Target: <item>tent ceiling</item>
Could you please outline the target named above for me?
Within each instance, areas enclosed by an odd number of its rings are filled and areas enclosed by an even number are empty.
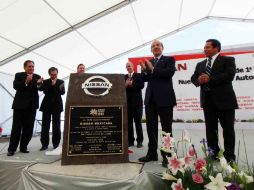
[[[232,19],[254,22],[254,0],[248,0],[162,0],[77,0],[73,1],[67,0],[0,0],[0,66],[9,63],[15,68],[15,64],[20,64],[24,58],[33,59],[43,65],[58,65],[64,68],[66,73],[74,71],[77,64],[83,61],[88,67],[112,58],[118,55],[145,44],[154,39],[186,27],[199,22],[207,18],[215,18]],[[17,58],[24,54],[23,59]]]
[[[0,32],[0,39],[4,41],[5,45],[9,44],[19,50],[17,51],[13,52],[13,48],[9,48],[5,49],[6,46],[0,45],[1,54],[0,55],[0,62],[7,58],[14,55],[22,50],[26,50],[43,41],[68,29],[76,25],[82,21],[86,20],[104,11],[125,2],[122,0],[107,0],[103,1],[99,0],[78,0],[74,1],[64,0],[58,1],[60,0],[0,0],[0,23],[1,27]]]

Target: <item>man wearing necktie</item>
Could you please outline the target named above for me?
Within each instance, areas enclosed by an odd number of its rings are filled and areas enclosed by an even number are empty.
[[[158,115],[160,118],[160,120],[162,131],[173,134],[172,133],[173,108],[176,104],[175,91],[174,93],[172,78],[176,70],[175,65],[175,58],[168,56],[163,56],[162,53],[164,48],[162,43],[158,40],[154,40],[151,45],[151,52],[153,53],[154,57],[151,61],[145,60],[145,63],[140,63],[141,68],[143,72],[141,74],[144,82],[148,82],[146,90],[145,99],[145,104],[146,120],[148,139],[149,137],[148,150],[146,156],[140,158],[139,161],[143,162],[156,161],[158,160],[157,147],[158,149]],[[167,168],[168,161],[164,152],[161,152],[163,160],[162,165]]]
[[[50,67],[48,71],[50,78],[43,81],[43,83],[39,90],[42,91],[45,95],[43,99],[40,107],[40,111],[42,111],[42,119],[41,142],[42,146],[40,150],[41,151],[48,149],[49,141],[49,134],[51,118],[52,118],[52,131],[53,133],[52,138],[52,142],[54,149],[58,147],[61,139],[61,131],[60,124],[61,113],[63,110],[63,102],[61,97],[64,93],[65,95],[64,81],[57,78],[58,73],[58,69],[54,67]]]
[[[35,121],[36,111],[39,105],[38,86],[43,82],[43,78],[38,75],[34,73],[34,63],[31,59],[24,62],[24,68],[25,72],[20,72],[15,74],[15,78],[13,84],[13,88],[17,91],[14,98],[12,107],[13,111],[13,119],[12,128],[9,146],[7,156],[13,156],[19,144],[20,152],[25,153],[29,153],[27,147],[32,137],[33,133],[34,121]]]
[[[224,156],[228,162],[233,162],[235,159],[235,133],[234,128],[235,114],[235,110],[238,106],[235,93],[233,89],[232,82],[234,78],[236,71],[235,59],[233,57],[223,56],[220,55],[221,45],[219,41],[214,39],[207,40],[204,48],[204,52],[207,58],[197,64],[195,71],[191,78],[192,83],[197,87],[201,87],[200,90],[200,97],[201,107],[203,107],[205,119],[206,130],[206,134],[208,145],[214,152],[213,159],[217,160],[220,149],[218,142],[218,119],[220,123],[223,130],[224,144]]]
[[[142,120],[143,108],[142,90],[144,87],[144,83],[142,80],[140,73],[135,73],[133,64],[129,61],[126,65],[126,67],[128,74],[125,75],[125,82],[127,98],[128,119],[128,139],[129,147],[134,145],[135,138],[134,137],[133,124],[133,120],[134,120],[136,131],[137,139],[136,137],[137,144],[137,148],[141,148],[143,145],[143,133],[141,121]]]

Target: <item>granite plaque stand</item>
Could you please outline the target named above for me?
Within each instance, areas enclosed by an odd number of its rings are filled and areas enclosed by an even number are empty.
[[[62,158],[62,165],[88,164],[124,163],[128,161],[128,136],[127,117],[126,96],[124,75],[118,74],[71,74],[70,77],[65,109],[65,117],[63,143]]]

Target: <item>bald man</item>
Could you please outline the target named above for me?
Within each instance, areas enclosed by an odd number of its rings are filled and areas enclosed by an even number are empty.
[[[137,139],[136,137],[137,144],[137,148],[141,148],[143,145],[143,133],[141,121],[142,119],[143,109],[142,90],[144,87],[144,82],[143,82],[140,74],[134,72],[134,67],[132,63],[128,62],[126,65],[126,67],[128,74],[125,75],[125,82],[127,97],[128,118],[128,137],[129,147],[134,145],[135,137],[134,139],[133,120],[134,120],[136,131]]]
[[[162,43],[158,40],[154,40],[151,45],[151,51],[155,57],[151,60],[145,60],[145,62],[140,64],[142,71],[142,78],[144,82],[147,82],[147,85],[145,99],[145,106],[146,118],[147,132],[149,140],[148,147],[148,151],[146,156],[140,158],[139,161],[143,162],[156,161],[158,160],[157,147],[158,149],[158,115],[160,118],[161,126],[163,131],[167,133],[172,133],[173,108],[176,104],[175,91],[174,93],[172,78],[176,70],[175,65],[175,58],[168,56],[163,56],[162,52],[164,48]],[[170,156],[161,151],[163,160],[162,165],[167,168],[168,161],[166,156]]]

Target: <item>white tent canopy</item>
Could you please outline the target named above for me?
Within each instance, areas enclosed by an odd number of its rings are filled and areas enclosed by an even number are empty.
[[[67,0],[0,0],[0,71],[12,74],[22,69],[22,64],[25,59],[31,59],[35,61],[36,65],[36,70],[45,75],[49,67],[53,65],[58,67],[61,72],[61,77],[68,76],[70,72],[74,72],[77,64],[84,62],[87,67],[106,62],[126,53],[143,46],[156,38],[161,38],[198,23],[210,18],[233,20],[248,22],[254,22],[254,0],[153,0],[77,0],[73,1]]]

